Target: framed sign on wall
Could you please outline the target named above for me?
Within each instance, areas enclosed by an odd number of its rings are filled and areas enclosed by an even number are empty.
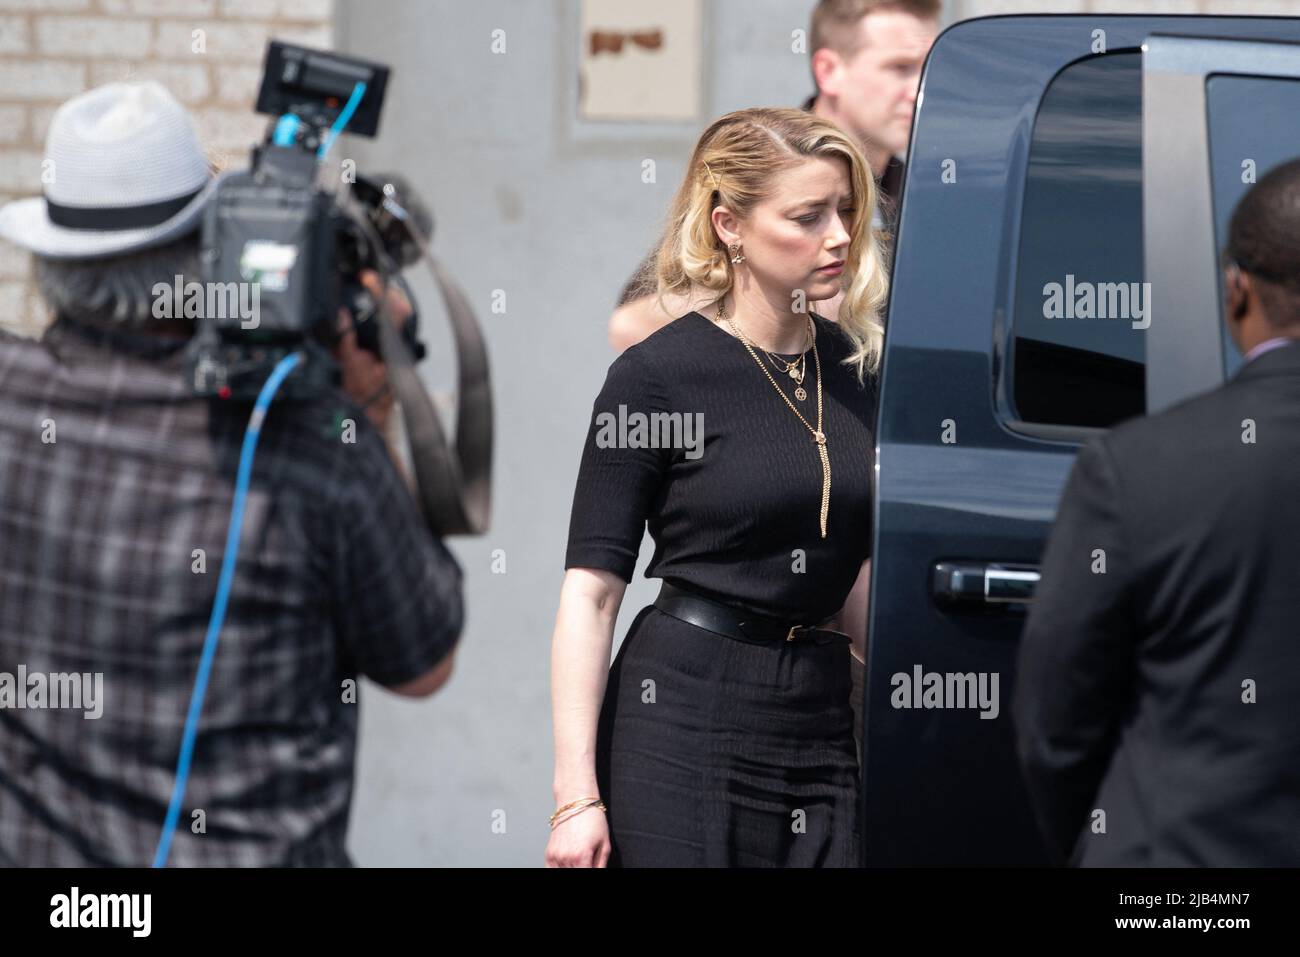
[[[688,122],[698,120],[701,110],[702,13],[700,0],[658,0],[654,3],[628,3],[624,0],[581,0],[579,65],[578,118],[587,121]]]

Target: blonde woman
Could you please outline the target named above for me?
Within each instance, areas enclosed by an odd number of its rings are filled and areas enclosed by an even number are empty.
[[[704,131],[674,200],[657,260],[659,293],[686,294],[701,304],[615,358],[596,402],[576,485],[552,657],[556,808],[545,858],[549,866],[857,866],[859,853],[858,768],[850,700],[849,655],[865,656],[865,595],[871,538],[875,389],[887,279],[872,221],[875,181],[857,144],[832,123],[795,109],[747,109],[724,116]],[[645,575],[664,579],[660,596],[636,615],[611,667],[607,668],[617,614],[647,522],[656,546]],[[837,323],[815,314],[810,306],[843,292]]]

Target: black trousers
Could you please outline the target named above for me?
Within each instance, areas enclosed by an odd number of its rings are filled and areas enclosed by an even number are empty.
[[[596,766],[611,835],[610,866],[693,867],[858,867],[860,842],[857,748],[851,700],[850,653],[846,645],[791,642],[752,643],[725,637],[673,618],[651,605],[639,611],[612,665],[598,725]]]

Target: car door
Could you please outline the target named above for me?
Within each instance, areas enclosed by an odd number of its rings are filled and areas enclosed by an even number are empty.
[[[1287,153],[1286,138],[1233,140],[1270,122],[1252,83],[1294,83],[1296,63],[1285,56],[1261,57],[1261,42],[1300,41],[1300,21],[1288,18],[1085,16],[999,17],[961,22],[939,36],[926,63],[914,125],[895,250],[877,433],[877,482],[863,753],[864,860],[869,865],[1046,863],[1015,757],[1010,714],[1017,644],[1040,557],[1066,476],[1081,443],[1110,426],[1221,382],[1232,365],[1219,329],[1216,257],[1230,205],[1241,191],[1227,172],[1254,158],[1257,172]],[[1281,104],[1296,88],[1290,85],[1267,99]]]
[[[1222,270],[1216,267],[1226,244],[1228,220],[1236,204],[1253,183],[1277,165],[1300,155],[1300,45],[1282,40],[1244,40],[1156,34],[1144,43],[1144,117],[1145,245],[1148,279],[1161,291],[1161,312],[1171,320],[1151,325],[1152,346],[1166,359],[1150,372],[1148,406],[1155,411],[1219,383],[1239,367],[1241,357],[1225,328],[1222,315]]]

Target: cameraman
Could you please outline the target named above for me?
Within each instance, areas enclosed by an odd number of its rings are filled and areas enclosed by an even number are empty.
[[[43,196],[0,209],[0,235],[35,253],[36,281],[56,321],[39,342],[0,335],[0,865],[147,865],[153,857],[175,781],[179,746],[217,586],[249,404],[192,397],[184,371],[184,350],[194,319],[156,318],[186,314],[174,288],[199,279],[197,229],[214,183],[187,114],[159,84],[101,86],[66,103],[52,118],[45,155],[56,175]],[[363,674],[401,696],[426,697],[446,683],[463,621],[460,567],[441,541],[430,534],[381,437],[392,399],[383,394],[384,366],[346,333],[337,344],[345,389],[272,402],[258,444],[229,604],[209,681],[182,810],[168,861],[174,865],[351,865],[344,847],[351,798],[358,717],[356,677]],[[377,276],[362,277],[378,293]]]

